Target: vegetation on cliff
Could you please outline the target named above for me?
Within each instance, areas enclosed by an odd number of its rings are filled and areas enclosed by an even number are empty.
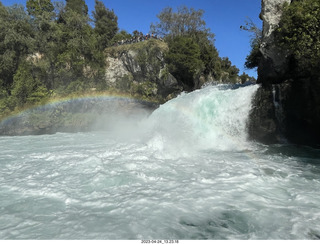
[[[168,45],[166,42],[156,39],[151,39],[147,41],[136,42],[129,45],[117,45],[107,48],[105,51],[107,57],[107,67],[108,77],[106,77],[105,89],[117,92],[121,91],[127,93],[129,96],[145,100],[161,103],[165,102],[167,94],[171,92],[168,86],[163,85],[164,81],[168,79],[169,74],[163,58],[164,53],[168,52]],[[116,61],[119,66],[114,67],[110,58]],[[114,74],[113,79],[109,79],[112,72],[121,74]],[[161,87],[165,90],[166,94],[161,93]],[[115,68],[118,70],[113,70]]]
[[[295,76],[320,76],[320,69],[319,71],[320,63],[320,0],[299,0],[297,1],[293,1],[290,5],[286,3],[283,7],[283,13],[278,27],[275,31],[275,40],[278,46],[287,53],[287,58],[290,66],[289,68],[291,73]]]
[[[99,44],[100,33],[90,25],[87,7],[83,0],[67,0],[65,6],[57,5],[55,10],[50,0],[27,0],[27,13],[22,5],[14,5],[10,7],[5,7],[0,3],[0,19],[1,24],[0,35],[0,113],[7,113],[27,104],[31,105],[42,101],[55,94],[65,95],[78,91],[83,91],[89,88],[98,86],[102,80],[104,73],[105,59],[102,51],[104,47]],[[109,19],[112,11],[105,9],[105,14]],[[114,32],[110,31],[110,40]],[[100,21],[96,16],[96,24]]]
[[[0,115],[8,114],[23,107],[45,102],[52,97],[67,96],[73,93],[84,93],[91,90],[102,91],[110,89],[105,79],[106,64],[106,49],[112,48],[118,41],[137,37],[141,33],[137,30],[132,35],[123,30],[119,31],[116,15],[113,10],[106,8],[102,1],[95,0],[95,9],[92,14],[93,20],[90,19],[87,6],[84,0],[66,0],[66,4],[49,0],[27,0],[26,9],[21,5],[5,7],[0,1]],[[176,13],[170,8],[164,9],[159,15],[160,23],[150,26],[156,35],[162,33],[166,47],[165,52],[165,60],[167,64],[167,72],[173,74],[186,91],[199,88],[200,84],[199,80],[205,80],[209,78],[226,82],[237,82],[241,80],[238,75],[239,70],[233,66],[228,58],[220,58],[214,44],[214,35],[206,27],[203,17],[203,10],[196,10],[181,6]],[[124,81],[116,87],[120,92],[130,92],[131,95],[136,92],[148,97],[152,96],[154,88],[154,79],[151,72],[148,79],[142,84],[132,83],[129,90],[124,76]],[[141,67],[147,67],[156,57],[148,53],[147,45],[141,45],[138,57]],[[248,76],[244,74],[240,77],[245,80]],[[145,55],[151,55],[148,59]]]
[[[247,31],[251,33],[251,38],[250,42],[251,50],[249,54],[246,58],[245,67],[249,69],[253,69],[258,67],[259,64],[262,57],[262,54],[260,50],[260,47],[262,39],[262,30],[256,26],[254,22],[252,20],[248,19],[245,24],[245,25],[239,27],[243,30]]]
[[[320,121],[320,73],[320,0],[306,0],[276,1],[280,4],[274,5],[275,1],[264,0],[262,3],[262,8],[261,17],[264,22],[264,31],[261,44],[259,48],[263,54],[258,61],[256,58],[260,56],[251,55],[250,59],[248,63],[254,67],[258,65],[258,81],[263,84],[258,91],[254,99],[249,121],[249,133],[251,138],[264,143],[273,143],[282,142],[282,138],[286,138],[290,143],[294,143],[319,147],[320,143],[320,131],[319,127]],[[251,54],[260,54],[256,50],[256,46],[253,46],[253,50]]]
[[[319,70],[320,62],[320,0],[294,0],[289,5],[286,1],[281,8],[282,15],[279,23],[274,32],[274,45],[278,48],[286,55],[285,59],[287,60],[288,68],[286,78],[320,76]],[[245,66],[248,68],[254,68],[258,67],[262,56],[260,49],[261,41],[261,31],[251,22],[247,22],[245,26],[242,26],[242,29],[250,31],[253,35],[251,42],[251,51],[246,60]]]

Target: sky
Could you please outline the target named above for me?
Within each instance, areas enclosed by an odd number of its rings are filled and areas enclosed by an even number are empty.
[[[205,11],[203,18],[206,22],[206,26],[215,34],[215,45],[218,50],[220,57],[227,57],[231,60],[232,64],[237,66],[240,70],[239,74],[246,73],[257,78],[256,70],[249,70],[244,68],[245,59],[250,51],[250,41],[251,37],[249,32],[241,30],[239,26],[244,25],[249,17],[258,27],[262,27],[262,22],[259,18],[261,7],[261,0],[101,0],[108,9],[113,9],[118,18],[118,25],[121,30],[125,30],[132,33],[135,29],[146,34],[150,31],[150,24],[158,22],[157,15],[166,7],[171,7],[176,10],[177,7],[183,5],[197,10],[201,9]],[[10,6],[14,4],[21,4],[25,6],[27,0],[0,0],[6,6]],[[90,15],[94,8],[95,0],[84,0],[88,6]]]

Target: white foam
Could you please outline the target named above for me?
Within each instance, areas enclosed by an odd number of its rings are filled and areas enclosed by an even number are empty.
[[[319,167],[317,163],[320,153],[309,149],[298,157],[301,148],[278,146],[263,146],[255,144],[247,150],[245,135],[242,131],[247,111],[240,104],[248,104],[246,100],[254,91],[255,87],[227,91],[214,86],[189,94],[184,94],[160,108],[146,123],[140,137],[127,141],[113,137],[113,133],[87,133],[67,134],[0,138],[0,147],[5,149],[0,155],[0,239],[106,239],[280,239],[319,239],[320,220]],[[227,103],[240,111],[232,113],[232,108],[227,108]],[[216,137],[218,141],[209,141]]]
[[[148,142],[148,146],[162,151],[174,148],[175,151],[179,151],[185,156],[189,154],[193,151],[212,149],[219,150],[243,150],[249,148],[249,143],[247,140],[246,125],[249,112],[251,108],[251,99],[259,86],[252,86],[239,88],[235,90],[225,90],[218,87],[208,86],[200,91],[196,91],[192,93],[186,94],[185,93],[163,105],[150,116],[147,127],[153,132],[153,136]]]

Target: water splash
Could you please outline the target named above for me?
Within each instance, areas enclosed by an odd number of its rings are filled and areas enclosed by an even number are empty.
[[[153,136],[148,143],[152,147],[158,147],[159,150],[165,150],[173,152],[182,152],[182,154],[188,155],[194,151],[215,149],[216,150],[244,150],[248,148],[249,144],[247,140],[246,124],[251,106],[251,99],[259,86],[233,87],[222,85],[216,86],[209,86],[191,93],[185,93],[161,106],[153,112],[144,126],[149,127],[149,131],[153,131]]]
[[[320,239],[320,198],[319,194],[320,150],[282,145],[255,145],[254,151],[237,151],[247,145],[245,129],[246,117],[250,107],[250,99],[256,90],[255,86],[230,90],[223,86],[217,86],[182,95],[162,106],[149,117],[142,120],[139,127],[132,128],[138,134],[130,140],[119,141],[111,131],[84,133],[58,133],[53,135],[0,137],[0,239],[111,239],[145,239],[294,239]]]

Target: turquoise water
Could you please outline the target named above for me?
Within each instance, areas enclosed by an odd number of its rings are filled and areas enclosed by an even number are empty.
[[[184,94],[162,106],[149,117],[133,123],[128,119],[115,124],[113,129],[98,132],[15,137],[0,137],[0,239],[320,239],[320,151],[311,148],[282,145],[267,146],[247,141],[245,127],[252,97],[257,88],[253,86],[230,89],[224,86],[208,87],[189,94]]]

